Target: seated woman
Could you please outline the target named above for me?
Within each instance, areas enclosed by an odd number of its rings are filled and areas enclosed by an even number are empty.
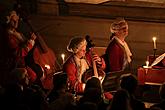
[[[103,69],[105,68],[105,63],[103,59],[96,54],[92,55],[92,59],[86,50],[87,42],[85,38],[81,37],[73,37],[70,41],[67,47],[67,49],[70,53],[71,51],[71,56],[67,59],[63,66],[63,70],[66,74],[67,73],[68,78],[68,82],[70,90],[72,93],[76,92],[76,94],[82,94],[84,91],[85,83],[83,83],[82,78],[84,73],[91,67],[92,67],[92,62],[96,62],[96,65]]]

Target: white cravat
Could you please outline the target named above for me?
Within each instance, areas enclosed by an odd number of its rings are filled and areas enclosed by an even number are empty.
[[[78,73],[77,78],[79,81],[80,83],[81,81],[82,75],[88,68],[89,70],[89,67],[86,60],[85,59],[81,59],[75,56],[75,61],[78,68],[76,69],[78,69]]]
[[[128,63],[132,62],[131,61],[131,58],[132,54],[126,42],[125,41],[123,42],[118,38],[115,36],[114,38],[124,47],[126,54]]]

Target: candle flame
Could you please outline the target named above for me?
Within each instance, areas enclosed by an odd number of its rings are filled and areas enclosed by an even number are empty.
[[[151,38],[154,40],[152,41],[156,41],[156,37]]]
[[[65,61],[65,54],[61,54],[63,65]]]
[[[156,37],[151,38],[153,39],[154,47],[154,49],[158,48],[156,46]]]
[[[65,54],[61,54],[62,59],[64,60],[65,56]]]
[[[146,67],[150,66],[149,65],[149,61],[146,61]]]
[[[50,69],[50,66],[46,64],[45,67],[46,69]]]

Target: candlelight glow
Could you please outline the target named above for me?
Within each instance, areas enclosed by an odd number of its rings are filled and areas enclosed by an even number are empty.
[[[149,61],[146,61],[146,67],[150,66],[149,65]]]
[[[45,67],[46,69],[50,69],[50,66],[46,64]]]
[[[152,67],[150,66],[149,66],[149,61],[144,62],[146,63],[146,65],[142,67],[147,69],[150,68]]]
[[[153,41],[156,41],[156,37],[153,37]]]
[[[61,54],[62,60],[64,64],[65,61],[65,54]]]
[[[154,47],[154,49],[158,48],[156,46],[156,37],[151,38],[153,39]]]

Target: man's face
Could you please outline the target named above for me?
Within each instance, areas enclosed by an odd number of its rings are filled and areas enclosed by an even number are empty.
[[[15,15],[14,14],[11,18],[11,22],[10,20],[11,25],[13,28],[17,28],[18,26],[19,16]]]
[[[128,34],[128,27],[124,27],[120,29],[117,33],[121,36],[126,37]]]

